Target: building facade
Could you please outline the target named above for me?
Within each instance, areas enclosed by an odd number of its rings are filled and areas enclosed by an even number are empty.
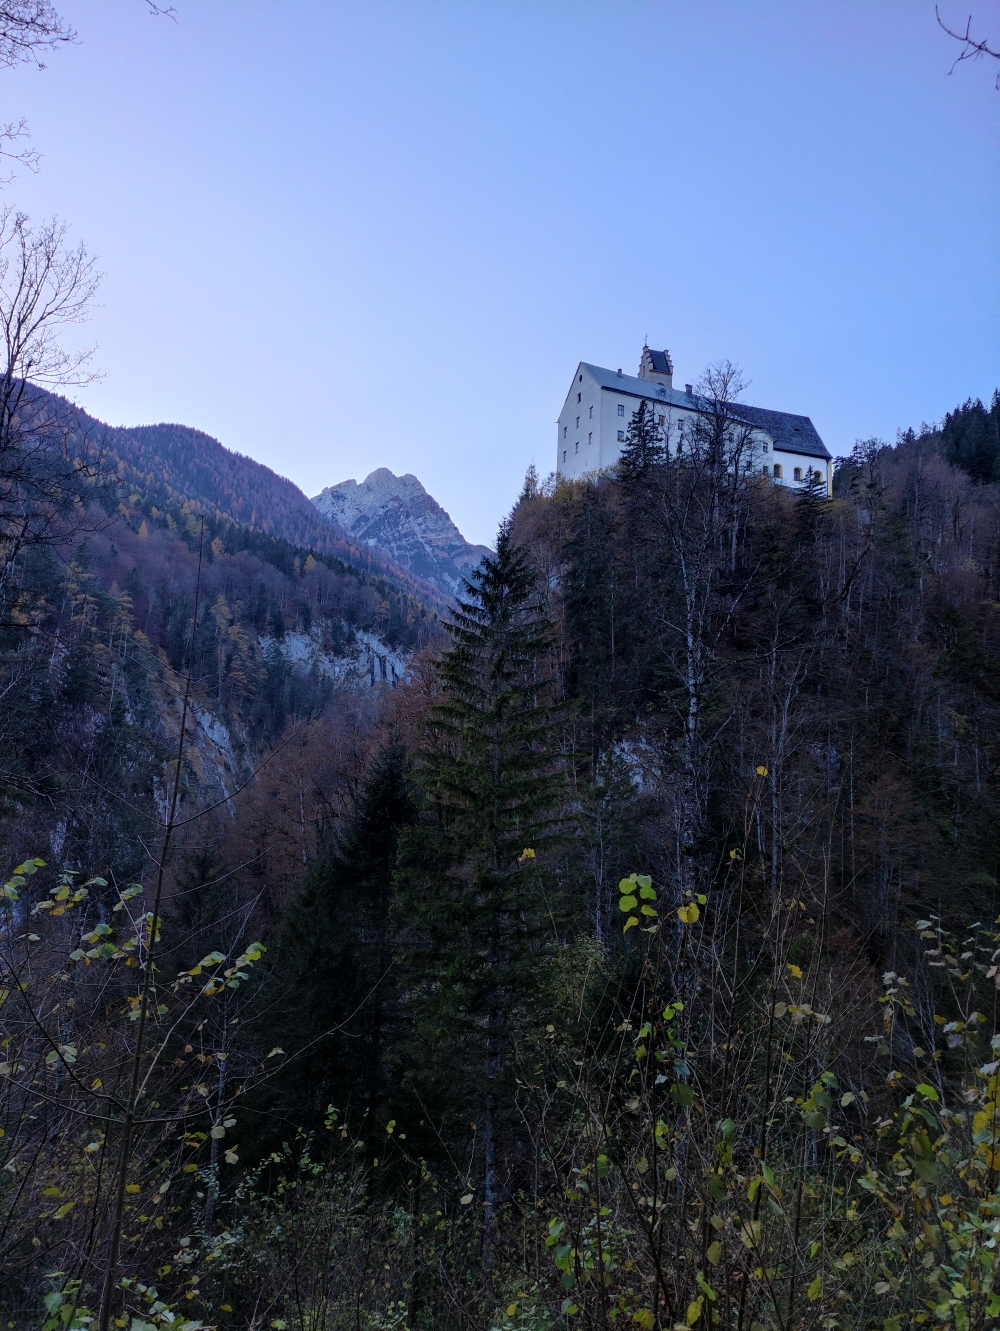
[[[580,362],[558,421],[557,474],[570,480],[614,466],[624,448],[629,421],[642,400],[647,400],[668,451],[675,452],[705,406],[687,384],[681,392],[672,385],[673,367],[669,353],[644,347],[637,377]],[[832,457],[808,417],[737,404],[731,411],[751,429],[754,448],[754,466],[777,482],[791,487],[809,482],[809,472],[818,473],[832,495]]]

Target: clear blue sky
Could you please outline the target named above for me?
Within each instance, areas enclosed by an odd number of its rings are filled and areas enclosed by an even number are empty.
[[[810,414],[834,455],[871,434],[893,439],[897,427],[935,419],[970,394],[986,397],[1000,379],[996,66],[964,66],[947,77],[954,51],[935,25],[932,0],[412,0],[408,1],[176,0],[177,22],[148,18],[141,0],[59,0],[82,44],[51,55],[46,71],[0,72],[2,119],[28,116],[43,171],[19,179],[6,196],[37,218],[58,211],[98,255],[106,277],[91,328],[105,380],[80,396],[86,407],[117,425],[173,420],[201,428],[290,477],[308,492],[381,466],[415,473],[474,541],[490,541],[531,460],[543,474],[554,465],[556,417],[578,359],[635,372],[643,339],[672,351],[678,383],[725,355],[742,365],[756,404]],[[997,29],[995,0],[945,0],[946,14],[977,10]]]

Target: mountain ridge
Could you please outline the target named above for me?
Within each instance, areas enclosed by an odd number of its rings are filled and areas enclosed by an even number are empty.
[[[134,426],[110,426],[64,397],[33,387],[32,402],[42,429],[51,429],[53,447],[67,447],[90,466],[96,491],[102,488],[130,506],[162,511],[202,512],[320,554],[331,555],[360,570],[389,579],[433,606],[441,606],[442,591],[367,543],[359,541],[322,514],[294,482],[196,427],[168,422]]]
[[[484,557],[492,553],[489,547],[468,542],[446,511],[411,472],[398,476],[383,466],[369,473],[361,483],[352,478],[327,487],[311,500],[319,512],[343,529],[350,537],[382,551],[393,560],[446,595],[456,596]]]

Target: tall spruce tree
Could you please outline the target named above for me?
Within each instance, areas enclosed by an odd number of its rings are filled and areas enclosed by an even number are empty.
[[[406,753],[399,743],[391,743],[377,756],[358,795],[351,819],[312,864],[299,895],[289,906],[282,925],[276,985],[283,991],[266,1019],[289,1058],[279,1086],[281,1119],[295,1126],[317,1127],[331,1102],[357,1120],[380,1112],[387,1094],[387,1054],[395,995],[390,893],[400,831],[416,817],[408,782]]]
[[[479,1166],[484,1206],[483,1262],[487,1271],[492,1265],[500,1190],[498,1145],[504,1130],[511,1030],[528,1011],[541,974],[540,955],[553,913],[553,878],[542,866],[558,831],[563,788],[556,730],[558,714],[550,668],[551,632],[533,571],[505,523],[499,534],[495,557],[484,559],[447,626],[453,645],[437,667],[442,697],[431,718],[420,779],[428,797],[427,818],[401,838],[400,903],[412,930],[407,960],[414,1025],[410,1055],[409,1081],[423,1106],[434,1109],[441,1124],[473,1121],[482,1126]]]

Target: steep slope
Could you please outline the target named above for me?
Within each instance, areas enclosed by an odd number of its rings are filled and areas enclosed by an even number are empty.
[[[214,517],[318,553],[336,556],[352,566],[385,577],[431,604],[440,602],[440,593],[367,543],[358,541],[318,514],[314,505],[294,483],[247,456],[229,449],[208,434],[187,426],[167,423],[132,427],[106,425],[63,398],[32,388],[31,395],[43,432],[51,432],[51,446],[76,452],[95,472],[95,490],[103,489],[112,507],[120,501],[153,515],[178,509]]]
[[[385,552],[397,563],[446,594],[454,596],[490,548],[466,541],[446,511],[429,495],[415,475],[397,476],[385,468],[378,468],[359,484],[353,478],[324,489],[313,501],[317,509],[355,539]]]

